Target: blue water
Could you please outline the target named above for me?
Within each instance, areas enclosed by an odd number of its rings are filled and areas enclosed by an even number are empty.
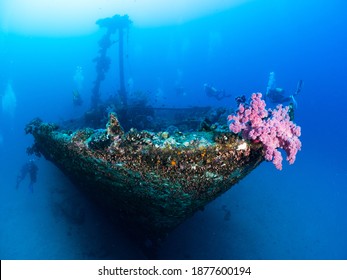
[[[133,26],[130,30],[126,46],[125,73],[127,79],[132,78],[134,90],[148,92],[156,106],[218,106],[235,107],[234,96],[266,90],[268,76],[271,71],[276,72],[277,84],[290,92],[294,92],[299,79],[304,81],[303,91],[297,97],[298,107],[295,113],[295,122],[302,127],[302,148],[294,165],[284,164],[282,171],[278,171],[271,163],[264,162],[246,178],[173,231],[161,245],[157,257],[167,259],[347,259],[347,132],[346,128],[347,80],[347,33],[346,0],[271,1],[254,0],[231,9],[177,25],[148,28]],[[24,134],[24,125],[35,117],[57,122],[81,115],[88,108],[92,84],[95,78],[95,66],[91,59],[97,56],[98,42],[103,30],[83,36],[65,37],[30,36],[4,32],[0,34],[0,94],[4,93],[10,79],[17,104],[13,118],[1,111],[0,120],[0,259],[141,259],[146,257],[119,226],[110,224],[99,209],[85,198],[53,164],[41,158],[36,161],[39,168],[38,179],[32,194],[27,187],[28,181],[24,181],[17,191],[14,187],[20,167],[28,160],[25,150],[33,141],[32,137]],[[111,49],[115,54],[106,79],[102,85],[103,98],[116,91],[119,85],[117,68],[116,49]],[[72,102],[73,77],[77,65],[83,68],[84,79],[81,94],[85,104],[80,108],[74,108]],[[82,209],[85,215],[84,223],[77,223],[61,213],[57,205],[62,202]],[[205,96],[203,83],[209,83],[232,94],[232,98],[219,101]],[[174,88],[177,83],[184,88],[185,94],[176,95]]]

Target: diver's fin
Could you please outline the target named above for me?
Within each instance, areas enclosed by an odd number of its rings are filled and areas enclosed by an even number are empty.
[[[268,83],[266,91],[265,98],[269,93],[270,91],[275,89],[276,87],[276,85],[275,72],[270,72],[269,77]]]
[[[299,80],[297,84],[297,88],[294,94],[294,96],[300,93],[302,89],[303,85],[303,80]]]
[[[294,95],[291,95],[290,98],[292,99],[292,103],[293,103],[295,110],[298,106],[296,99],[295,101]]]

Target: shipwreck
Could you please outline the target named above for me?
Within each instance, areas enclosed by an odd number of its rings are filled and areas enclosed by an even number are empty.
[[[37,118],[33,120],[26,126],[25,131],[34,137],[34,144],[28,148],[28,153],[44,157],[55,164],[80,190],[105,209],[110,219],[124,223],[125,227],[144,247],[149,252],[153,252],[157,245],[168,233],[210,202],[228,190],[251,172],[265,159],[277,163],[276,167],[281,168],[282,158],[278,148],[284,149],[289,156],[290,163],[294,162],[296,153],[302,145],[297,137],[300,136],[300,128],[295,126],[287,113],[289,108],[265,111],[265,103],[259,94],[253,94],[251,104],[242,99],[236,116],[229,116],[230,123],[228,126],[226,110],[206,108],[154,108],[138,100],[134,102],[128,99],[124,81],[123,62],[123,35],[128,29],[131,22],[127,16],[117,16],[99,20],[96,23],[102,28],[106,28],[106,33],[99,43],[99,55],[95,58],[97,75],[92,91],[91,108],[81,119],[60,124],[46,123]],[[107,56],[107,50],[112,45],[111,34],[118,34],[120,85],[116,99],[111,99],[104,102],[100,99],[99,88],[109,67],[110,60]]]
[[[153,244],[165,237],[168,233],[207,204],[229,189],[248,174],[263,161],[262,146],[256,143],[247,143],[231,132],[189,132],[183,133],[178,131],[172,135],[165,131],[156,133],[131,129],[125,134],[115,114],[111,113],[105,129],[97,129],[87,128],[74,131],[61,129],[56,124],[46,123],[36,118],[27,125],[25,131],[33,135],[35,141],[29,152],[38,155],[42,155],[48,160],[54,163],[79,189],[106,209],[108,216],[112,219],[123,221],[128,229],[140,240],[150,240]]]

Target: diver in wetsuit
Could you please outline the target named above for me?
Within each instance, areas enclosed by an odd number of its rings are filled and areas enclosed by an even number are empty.
[[[284,104],[286,103],[293,104],[294,108],[297,108],[297,103],[295,99],[295,95],[296,97],[302,90],[303,85],[303,81],[299,79],[296,90],[292,95],[288,96],[283,88],[276,87],[275,77],[275,73],[271,71],[269,79],[266,93],[265,98],[265,100],[271,100],[269,101],[275,104]]]
[[[246,103],[246,99],[245,95],[240,95],[242,96],[238,96],[235,98],[236,104],[237,102],[237,106],[238,108],[240,104],[244,104]]]
[[[209,97],[213,97],[217,99],[219,101],[225,98],[227,98],[231,96],[232,95],[226,94],[225,89],[219,90],[212,86],[206,83],[204,85],[204,90],[207,96]]]
[[[75,107],[80,106],[83,104],[83,101],[80,94],[78,90],[74,90],[72,94],[73,94],[73,104]]]
[[[38,168],[34,161],[34,160],[31,159],[31,160],[23,165],[17,177],[16,185],[16,189],[18,189],[20,184],[26,177],[29,173],[30,180],[29,185],[29,189],[32,193],[33,191],[33,184],[36,182],[37,178],[37,174]]]

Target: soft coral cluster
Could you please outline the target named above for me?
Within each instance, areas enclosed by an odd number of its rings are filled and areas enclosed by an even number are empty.
[[[282,161],[283,159],[281,153],[278,149],[281,148],[286,152],[289,163],[293,164],[296,158],[296,154],[301,148],[301,141],[298,139],[301,134],[301,128],[291,121],[288,113],[289,107],[282,107],[282,105],[278,105],[276,109],[266,109],[266,104],[262,97],[261,92],[252,94],[250,105],[240,104],[236,115],[229,115],[228,119],[230,122],[229,127],[232,132],[237,133],[242,133],[242,137],[246,139],[262,143],[264,147],[264,158],[269,161],[272,161],[276,168],[280,170],[282,169]]]

